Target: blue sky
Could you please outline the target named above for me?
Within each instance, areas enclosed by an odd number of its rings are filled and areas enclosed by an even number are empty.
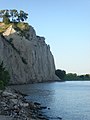
[[[50,45],[52,53],[53,53],[55,61],[56,68],[59,69],[66,70],[67,73],[71,72],[79,74],[83,74],[90,73],[90,0],[28,0],[30,1],[26,0],[0,0],[0,9],[14,9],[14,8],[18,10],[22,9],[23,10],[29,14],[29,18],[28,20],[29,24],[33,26],[35,28],[37,35],[44,36],[46,39],[46,43]]]

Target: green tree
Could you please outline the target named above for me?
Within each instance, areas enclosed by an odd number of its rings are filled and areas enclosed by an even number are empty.
[[[24,21],[28,18],[28,14],[21,10],[20,9],[20,13],[18,15],[18,19],[17,17],[18,22],[23,21]]]
[[[0,18],[3,18],[3,16],[5,12],[5,10],[0,10]]]
[[[11,10],[10,9],[10,14],[12,21],[12,22],[16,22],[16,20],[18,16],[18,11],[15,9]]]
[[[62,80],[64,80],[65,74],[66,76],[66,71],[58,69],[55,71],[55,74]]]
[[[2,18],[4,23],[9,23],[11,19],[11,22],[19,22],[22,21],[20,22],[27,20],[28,16],[28,14],[21,10],[20,11],[19,13],[16,9],[9,10],[5,9],[7,10],[0,10],[0,18]]]
[[[0,65],[0,89],[4,88],[7,84],[8,85],[10,78],[10,76],[7,70],[6,71],[4,66],[3,68],[3,61]]]
[[[77,78],[77,74],[75,73],[68,73],[67,75],[66,73],[65,80],[76,80]]]
[[[78,77],[82,80],[84,80],[85,76],[83,75],[81,75]]]
[[[90,80],[90,75],[88,74],[85,75],[85,79],[89,80],[88,79]]]
[[[3,17],[3,21],[5,24],[9,24],[10,23],[10,19],[8,17],[4,16]]]
[[[2,18],[4,23],[6,24],[10,23],[10,17],[9,10],[0,10],[0,18]]]

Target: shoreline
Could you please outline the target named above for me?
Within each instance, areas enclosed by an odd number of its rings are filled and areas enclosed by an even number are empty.
[[[0,120],[43,120],[41,119],[45,120],[49,120],[49,118],[47,116],[43,115],[42,110],[42,109],[46,109],[47,108],[46,106],[42,106],[40,103],[34,102],[28,102],[25,98],[26,95],[16,90],[10,88],[6,88],[3,92],[3,90],[0,90]]]

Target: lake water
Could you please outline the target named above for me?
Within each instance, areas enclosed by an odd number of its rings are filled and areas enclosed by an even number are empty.
[[[83,81],[85,82],[80,81],[74,82],[76,81],[68,81],[66,82],[59,82],[45,83],[41,83],[25,85],[13,86],[20,90],[24,93],[28,94],[28,95],[27,99],[31,101],[39,102],[40,103],[44,106],[46,106],[51,109],[48,109],[44,110],[43,113],[44,114],[50,117],[52,117],[53,120],[58,120],[57,117],[61,117],[62,119],[63,120],[90,120],[90,82],[88,81]]]

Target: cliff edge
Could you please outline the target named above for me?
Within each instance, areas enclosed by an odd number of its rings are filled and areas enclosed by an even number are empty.
[[[12,84],[21,84],[30,83],[39,82],[52,81],[60,79],[55,75],[55,68],[54,59],[52,54],[50,50],[50,46],[45,43],[45,38],[43,37],[37,36],[35,31],[33,27],[31,26],[29,26],[28,30],[18,30],[11,25],[0,35],[0,61],[3,61],[4,65],[9,72],[11,77],[10,82]]]

